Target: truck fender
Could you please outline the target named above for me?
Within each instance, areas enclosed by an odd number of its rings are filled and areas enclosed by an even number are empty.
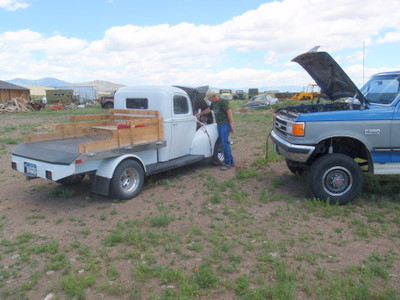
[[[117,167],[123,160],[128,159],[133,159],[139,162],[142,166],[146,173],[146,167],[142,160],[136,155],[130,154],[124,155],[112,158],[104,159],[98,167],[96,173],[92,178],[91,183],[91,191],[98,194],[102,195],[107,196],[109,195],[110,183],[113,176],[114,172]]]
[[[373,148],[371,141],[373,136],[367,136],[365,133],[364,127],[355,128],[354,125],[350,130],[344,126],[341,127],[339,123],[336,127],[338,128],[332,128],[332,124],[316,124],[312,129],[312,131],[309,130],[309,135],[315,137],[313,142],[317,141],[317,144],[324,140],[341,137],[354,139],[358,141],[365,146],[368,151],[371,152]],[[383,139],[382,135],[376,135],[376,139]],[[307,144],[310,141],[306,141]],[[324,129],[327,128],[327,130]],[[389,143],[389,141],[386,142]]]
[[[141,159],[136,155],[130,154],[126,154],[124,155],[107,159],[103,160],[99,166],[96,172],[96,176],[99,176],[107,178],[112,178],[115,169],[120,163],[122,161],[128,158],[131,158],[137,160],[142,166],[145,172],[146,170],[145,165]]]
[[[191,155],[203,155],[206,157],[212,157],[214,148],[216,142],[218,138],[217,123],[202,125],[196,132],[191,145],[190,152]]]
[[[362,135],[356,134],[351,135],[350,133],[344,132],[342,133],[344,134],[339,134],[339,133],[332,135],[326,136],[323,138],[319,138],[317,144],[321,143],[322,141],[331,139],[340,138],[344,138],[351,139],[357,141],[362,145],[364,146],[367,152],[368,157],[372,157],[372,152],[371,154],[372,149],[372,146],[371,146],[369,141],[364,137]]]

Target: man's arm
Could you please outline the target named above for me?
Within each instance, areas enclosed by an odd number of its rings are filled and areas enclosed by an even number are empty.
[[[207,108],[200,113],[200,115],[205,115],[211,112],[211,110],[209,107]]]
[[[229,107],[226,111],[229,123],[230,128],[230,132],[234,133],[232,132],[234,132],[233,123],[233,116],[232,111]]]

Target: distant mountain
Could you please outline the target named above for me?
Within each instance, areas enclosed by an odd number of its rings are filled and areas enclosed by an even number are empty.
[[[52,86],[50,87],[60,86],[71,85],[71,83],[66,81],[60,80],[56,78],[44,78],[33,80],[26,79],[20,78],[14,78],[16,79],[9,80],[7,81],[14,84],[28,86]]]
[[[101,80],[96,80],[88,82],[76,83],[72,83],[54,78],[43,78],[34,80],[30,80],[21,78],[16,78],[7,81],[16,85],[25,86],[31,88],[32,86],[53,87],[55,88],[60,87],[64,87],[72,85],[79,86],[93,86],[97,87],[98,93],[101,94],[108,94],[124,86],[124,85],[119,84]],[[294,92],[302,91],[303,88],[299,86],[262,86],[258,88],[260,93],[267,91]],[[248,91],[249,87],[241,87],[239,88],[231,88],[233,92],[240,89],[246,92]],[[256,86],[253,88],[257,88]]]
[[[6,81],[14,84],[27,87],[31,89],[31,94],[39,93],[44,95],[46,87],[55,88],[60,87],[64,88],[68,86],[93,86],[97,87],[98,93],[101,94],[107,94],[111,93],[125,85],[114,83],[107,81],[97,80],[88,82],[78,83],[73,83],[57,79],[58,78],[44,78],[33,80],[18,78]],[[33,87],[43,87],[39,92],[34,92],[37,90]]]
[[[106,94],[111,93],[120,88],[126,86],[124,85],[118,84],[107,81],[97,80],[88,82],[80,83],[75,83],[71,85],[84,86],[93,86],[97,87],[99,94]]]

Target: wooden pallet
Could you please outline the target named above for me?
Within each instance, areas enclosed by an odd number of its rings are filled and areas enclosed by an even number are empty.
[[[55,131],[47,133],[38,133],[24,136],[24,143],[28,143],[53,140],[70,138],[88,136],[94,139],[93,141],[79,144],[77,149],[81,153],[85,153],[118,148],[158,141],[164,139],[163,121],[159,114],[159,111],[149,110],[111,109],[110,114],[98,115],[93,115],[71,116],[71,123],[61,124],[55,125]]]

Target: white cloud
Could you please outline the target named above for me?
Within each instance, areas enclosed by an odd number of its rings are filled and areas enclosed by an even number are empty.
[[[53,76],[74,82],[101,79],[127,84],[165,84],[220,85],[226,87],[272,85],[303,85],[310,81],[308,75],[294,64],[289,62],[294,56],[310,49],[316,45],[322,45],[324,50],[331,52],[347,49],[347,53],[341,56],[340,63],[344,63],[357,69],[362,57],[360,50],[365,42],[371,46],[377,43],[391,43],[400,41],[400,5],[394,6],[392,0],[367,0],[360,4],[359,0],[338,0],[334,2],[327,0],[284,0],[264,4],[259,7],[222,24],[213,26],[182,23],[175,25],[162,24],[154,26],[143,26],[129,25],[112,27],[105,32],[102,39],[91,41],[65,37],[60,34],[48,37],[30,30],[0,33],[0,70],[3,76],[33,78]],[[249,68],[235,64],[235,57],[228,59],[234,66],[224,67],[223,62],[229,49],[252,58],[253,53],[262,54],[263,70]],[[0,7],[10,7],[26,2],[0,0]],[[272,70],[280,63],[279,71]]]
[[[400,30],[397,31],[389,32],[385,34],[382,38],[379,38],[377,42],[380,43],[390,43],[399,42],[400,40]]]
[[[14,11],[20,9],[24,9],[30,6],[27,2],[28,1],[16,0],[0,0],[0,8],[2,8],[8,11]]]

